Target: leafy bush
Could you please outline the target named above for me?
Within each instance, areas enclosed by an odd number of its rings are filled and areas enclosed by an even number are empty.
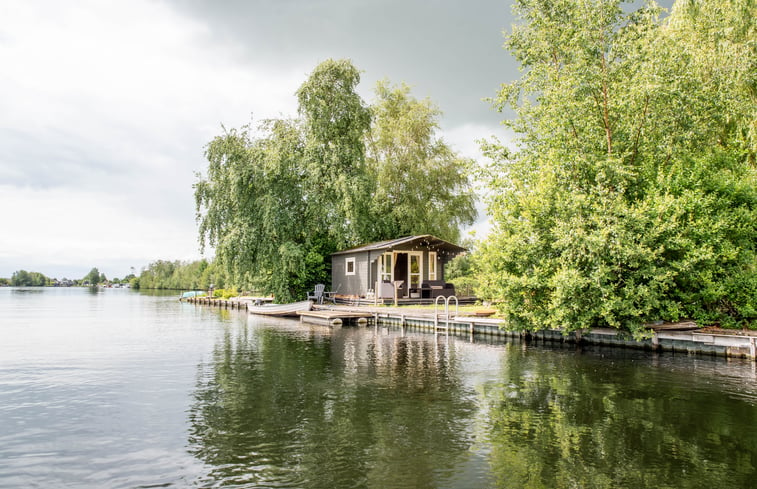
[[[489,239],[482,243],[478,263],[484,298],[499,299],[510,326],[520,329],[558,328],[569,331],[602,325],[642,334],[645,322],[691,318],[702,324],[718,323],[727,327],[757,327],[757,194],[754,69],[754,44],[757,22],[739,2],[680,2],[665,21],[659,21],[659,8],[651,3],[634,12],[626,12],[618,2],[562,2],[560,11],[536,0],[518,0],[516,10],[524,23],[514,29],[507,43],[524,66],[523,78],[504,86],[496,102],[500,108],[511,106],[518,116],[507,124],[519,135],[517,152],[496,142],[483,145],[495,162],[486,170],[494,228]]]

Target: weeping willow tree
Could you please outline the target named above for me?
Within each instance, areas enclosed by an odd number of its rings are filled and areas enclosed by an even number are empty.
[[[459,237],[459,225],[474,221],[474,200],[468,180],[467,161],[460,158],[435,134],[441,112],[411,97],[406,89],[401,90],[394,104],[404,110],[392,112],[381,109],[388,104],[380,91],[375,107],[365,103],[356,91],[361,73],[347,60],[329,60],[319,64],[296,93],[299,104],[298,118],[266,120],[259,125],[226,130],[206,146],[207,175],[198,175],[195,194],[201,246],[209,245],[215,248],[217,266],[226,271],[234,285],[272,293],[282,302],[301,297],[315,283],[328,281],[331,252],[368,242],[411,234],[435,234],[450,241]],[[395,137],[407,121],[406,114],[415,110],[418,135],[405,139],[387,136],[375,142],[375,134],[393,133]],[[406,186],[399,192],[390,192],[385,189],[401,180]],[[397,150],[392,157],[389,148]]]
[[[502,87],[496,100],[499,109],[512,108],[516,116],[505,123],[517,134],[515,151],[495,141],[484,146],[493,159],[489,169],[489,210],[495,225],[490,239],[482,245],[479,263],[484,294],[500,301],[512,328],[562,328],[566,331],[598,326],[619,328],[642,334],[646,321],[692,318],[703,324],[717,322],[726,326],[754,326],[757,315],[757,187],[754,158],[757,153],[757,11],[754,0],[687,0],[677,2],[669,16],[661,20],[661,10],[653,1],[629,13],[620,0],[517,0],[514,9],[520,20],[505,43],[522,65],[523,77]]]

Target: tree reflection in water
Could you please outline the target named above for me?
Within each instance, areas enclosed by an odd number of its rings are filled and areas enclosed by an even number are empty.
[[[263,326],[250,322],[243,328],[230,328],[216,346],[212,360],[200,366],[194,400],[190,412],[190,451],[207,465],[206,475],[196,483],[205,486],[333,488],[337,487],[402,488],[460,487],[539,488],[693,488],[752,487],[757,465],[757,386],[752,369],[718,359],[685,358],[619,351],[586,353],[514,343],[493,346],[477,345],[427,335],[407,336],[362,328],[329,329],[284,322]]]
[[[227,332],[215,348],[212,362],[200,365],[194,401],[190,410],[190,452],[208,465],[208,474],[199,484],[221,486],[334,488],[339,487],[437,487],[455,476],[455,469],[470,456],[476,392],[464,388],[459,376],[459,362],[454,349],[427,336],[407,337],[366,333],[364,328],[329,329],[282,322],[274,329],[250,323],[245,328]]]
[[[490,465],[498,488],[695,488],[753,487],[757,461],[757,393],[752,384],[745,395],[733,395],[742,389],[737,385],[724,389],[709,372],[683,372],[625,361],[617,362],[594,355],[582,355],[571,352],[542,352],[509,348],[500,379],[481,388],[487,411],[479,421],[483,442],[491,447]],[[725,363],[715,359],[715,369],[726,369]]]

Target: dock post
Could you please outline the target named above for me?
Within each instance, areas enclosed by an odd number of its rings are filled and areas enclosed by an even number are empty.
[[[750,355],[752,360],[757,360],[757,340],[754,336],[750,338],[750,346],[749,344],[750,351]]]

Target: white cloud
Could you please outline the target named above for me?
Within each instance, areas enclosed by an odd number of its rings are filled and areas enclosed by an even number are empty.
[[[473,123],[469,123],[445,130],[443,136],[446,142],[461,155],[473,159],[480,164],[485,164],[487,160],[482,151],[478,141],[496,136],[506,146],[513,147],[513,135],[500,126],[490,126]],[[464,235],[468,234],[477,239],[484,239],[492,229],[492,222],[486,211],[486,205],[481,199],[477,204],[478,218],[472,226],[464,230]],[[476,185],[474,179],[474,188],[478,196],[483,196],[487,190],[480,185]]]
[[[17,269],[22,268],[79,279],[94,265],[111,276],[124,276],[130,266],[140,267],[146,265],[145,258],[189,259],[198,256],[191,215],[183,223],[173,218],[153,217],[138,214],[132,211],[130,204],[123,196],[106,192],[77,192],[71,189],[59,188],[46,190],[0,186],[3,202],[13,202],[13,208],[6,207],[0,214],[0,229],[4,230],[0,248],[0,275],[8,276]],[[53,270],[41,270],[33,267],[46,264]],[[20,261],[21,265],[11,269],[12,262]]]
[[[156,259],[178,259],[198,256],[192,188],[196,172],[204,169],[203,146],[226,127],[238,127],[255,119],[293,115],[297,107],[294,92],[317,63],[329,57],[353,57],[366,71],[364,90],[370,100],[371,80],[385,75],[414,84],[421,81],[419,97],[437,92],[450,97],[436,101],[458,121],[479,113],[478,99],[499,81],[500,24],[490,13],[504,10],[493,0],[472,10],[450,1],[434,10],[439,22],[427,23],[428,33],[412,19],[425,19],[430,12],[422,1],[406,5],[415,14],[402,23],[387,25],[384,6],[369,7],[374,17],[356,16],[360,8],[347,15],[340,2],[326,2],[307,12],[290,7],[301,15],[282,15],[281,5],[255,2],[215,3],[97,0],[20,2],[0,0],[0,195],[0,204],[13,213],[0,216],[0,278],[24,267],[50,275],[76,277],[96,265],[107,274],[123,275],[130,265],[138,268]],[[479,157],[476,139],[500,130],[473,123],[445,130],[445,137],[462,155]],[[461,13],[472,15],[465,34],[451,39],[439,25],[459,26]],[[391,32],[395,43],[375,43],[376,37]],[[451,56],[456,60],[457,80],[444,61]],[[459,87],[477,87],[467,94]],[[94,238],[85,231],[98,228]],[[480,61],[475,53],[488,52]],[[442,40],[449,49],[438,49]]]
[[[0,244],[0,276],[9,276],[15,269],[62,265],[106,268],[105,262],[122,263],[127,257],[137,268],[157,258],[174,259],[198,255],[192,194],[193,173],[204,168],[203,146],[221,131],[221,123],[233,128],[249,122],[253,111],[256,119],[295,112],[294,93],[306,70],[236,64],[238,46],[215,39],[212,43],[204,24],[178,15],[157,1],[53,2],[14,2],[0,6],[0,94],[0,202],[15,211],[0,217],[0,229],[6,230]]]

